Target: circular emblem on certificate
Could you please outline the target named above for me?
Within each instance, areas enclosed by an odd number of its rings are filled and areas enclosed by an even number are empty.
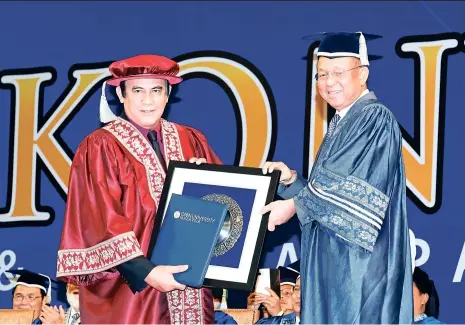
[[[228,213],[225,219],[224,224],[220,232],[215,249],[213,255],[216,256],[222,255],[232,249],[239,238],[241,234],[243,227],[243,216],[242,211],[239,205],[235,200],[228,196],[223,194],[210,194],[201,198],[204,200],[211,201],[228,205]]]

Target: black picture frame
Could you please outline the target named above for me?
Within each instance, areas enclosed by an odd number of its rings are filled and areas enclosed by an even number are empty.
[[[241,182],[241,187],[248,188],[258,187],[254,197],[250,215],[248,220],[254,222],[249,222],[244,236],[249,236],[249,229],[252,237],[244,239],[244,246],[241,251],[240,258],[240,264],[237,268],[215,265],[213,258],[206,275],[203,286],[208,287],[252,291],[254,287],[268,224],[268,214],[257,216],[257,206],[261,207],[270,203],[274,200],[279,183],[280,171],[264,174],[260,168],[226,165],[221,165],[204,163],[199,165],[183,161],[170,161],[156,216],[156,221],[148,252],[152,252],[172,193],[183,194],[178,185],[187,179],[191,180],[200,177],[202,186],[216,186],[223,181],[220,187],[228,186],[228,182]],[[257,183],[244,185],[243,180]],[[209,185],[209,179],[215,183],[215,185]],[[242,262],[245,255],[247,263]],[[226,280],[225,269],[229,275]],[[230,185],[234,190],[237,186]]]

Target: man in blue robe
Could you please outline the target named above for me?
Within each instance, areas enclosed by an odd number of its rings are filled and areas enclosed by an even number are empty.
[[[220,309],[224,309],[227,310],[227,300],[228,290],[221,288],[212,288],[213,302],[215,311],[214,314],[214,318],[215,324],[225,324],[236,325],[237,323],[233,317],[227,313]]]
[[[292,302],[293,308],[292,312],[286,314],[282,312],[279,315],[267,318],[263,318],[259,320],[256,324],[300,324],[301,296],[301,284],[300,275],[298,275],[294,288],[292,295]]]
[[[51,301],[51,281],[49,277],[43,274],[32,272],[28,270],[17,269],[15,270],[9,270],[8,273],[20,275],[16,282],[12,292],[12,296],[13,310],[33,310],[34,314],[32,324],[43,324],[46,319],[46,315],[43,314],[56,311],[51,307],[47,306]]]
[[[281,162],[266,162],[263,167],[263,173],[280,170],[281,176],[278,194],[285,200],[275,201],[263,208],[262,213],[270,212],[268,229],[272,232],[277,225],[285,223],[296,213],[302,229],[301,250],[302,304],[301,324],[344,323],[410,324],[413,320],[412,289],[412,267],[406,209],[406,183],[402,151],[402,135],[394,115],[367,89],[368,69],[369,65],[365,37],[362,33],[324,33],[319,48],[316,80],[319,92],[323,99],[336,110],[320,148],[308,180],[303,179]]]
[[[439,315],[439,308],[440,304],[439,300],[439,296],[435,286],[434,281],[430,279],[428,274],[420,268],[416,266],[413,276],[413,291],[414,313],[414,324],[445,324],[438,319]]]

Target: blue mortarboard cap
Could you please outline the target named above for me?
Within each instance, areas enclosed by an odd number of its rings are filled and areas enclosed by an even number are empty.
[[[285,268],[287,268],[296,272],[300,274],[300,260],[298,260],[290,264]]]
[[[368,54],[366,42],[372,40],[383,37],[382,36],[371,34],[364,34],[361,32],[328,32],[324,33],[313,34],[305,37],[302,39],[311,40],[321,40],[320,44],[318,48],[317,57],[322,56],[331,58],[340,57],[352,57],[359,58],[362,65],[369,66]]]
[[[277,267],[280,271],[280,284],[282,285],[286,284],[295,286],[297,278],[299,277],[300,273],[300,261],[297,261],[286,267]]]
[[[35,287],[43,290],[47,297],[47,302],[50,303],[51,299],[51,279],[47,276],[43,274],[31,272],[31,271],[23,269],[16,269],[14,270],[8,270],[8,273],[19,275],[19,277],[16,281],[15,286],[20,285],[31,287]]]
[[[223,295],[223,288],[211,288],[212,293],[213,297],[213,298],[221,300],[221,299]]]

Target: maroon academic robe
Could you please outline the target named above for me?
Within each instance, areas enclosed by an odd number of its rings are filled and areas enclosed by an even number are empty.
[[[63,228],[57,262],[57,279],[80,285],[81,322],[91,324],[107,323],[196,324],[214,324],[214,312],[211,290],[188,288],[184,291],[160,292],[149,286],[134,295],[115,267],[138,256],[146,255],[154,225],[156,213],[166,174],[148,140],[128,121],[119,118],[88,135],[78,148],[71,167],[69,188]],[[195,129],[162,120],[161,125],[164,154],[167,166],[170,160],[186,161],[193,157],[205,158],[210,163],[222,163],[208,144],[204,135]]]

